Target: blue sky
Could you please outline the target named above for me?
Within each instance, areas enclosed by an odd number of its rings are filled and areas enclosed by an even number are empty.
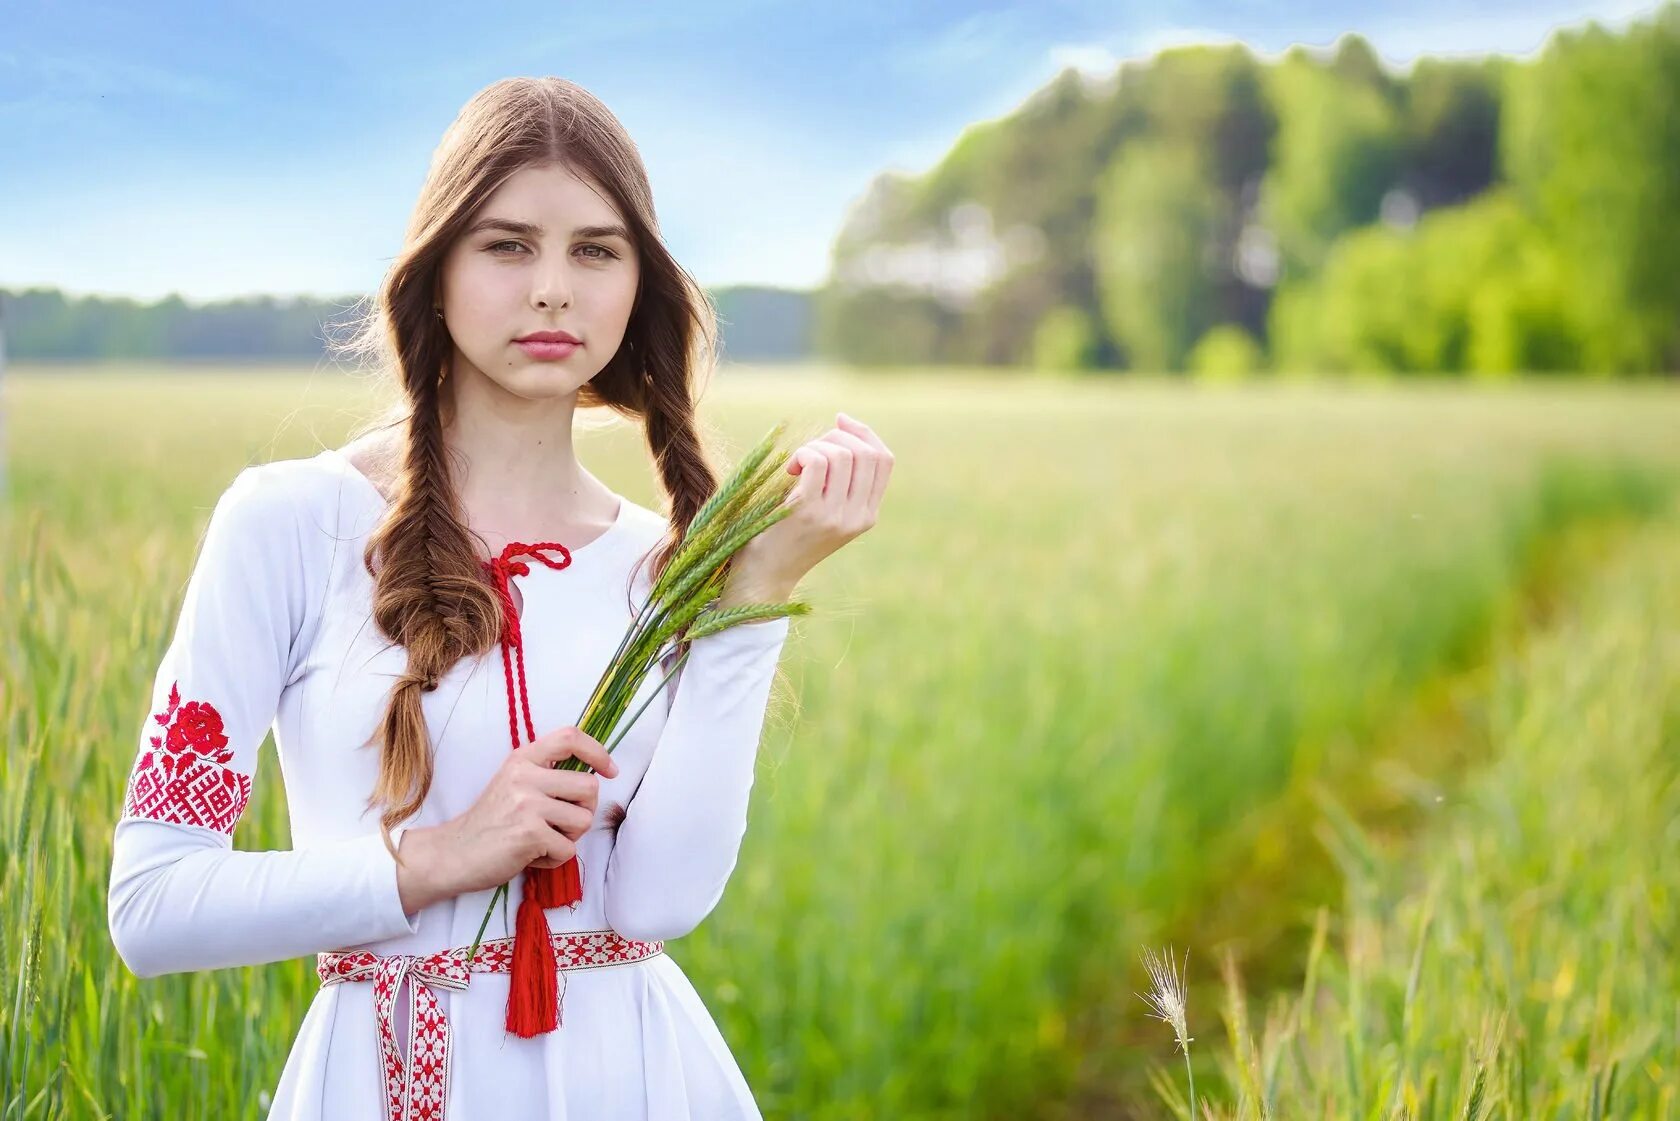
[[[881,170],[925,171],[971,122],[1005,115],[1066,64],[1105,74],[1120,61],[1184,42],[1242,40],[1269,57],[1296,43],[1327,46],[1346,30],[1362,33],[1399,69],[1421,54],[1534,53],[1554,27],[1595,19],[1617,28],[1657,7],[1648,0],[1493,0],[1470,7],[1457,0],[1158,1],[1147,5],[1044,0],[1015,4],[847,0],[837,3],[718,0],[652,4],[319,2],[89,3],[0,0],[0,288],[36,285],[153,299],[173,291],[193,300],[259,293],[340,296],[373,290],[395,252],[434,145],[465,99],[509,74],[558,74],[589,88],[620,116],[646,161],[667,244],[702,283],[818,284],[827,270],[829,244],[849,208]]]

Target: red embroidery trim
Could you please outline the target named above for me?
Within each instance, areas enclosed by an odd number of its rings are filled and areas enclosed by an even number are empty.
[[[514,959],[513,939],[504,938],[483,942],[469,965],[465,946],[426,955],[379,955],[369,951],[329,952],[317,954],[317,974],[323,985],[372,981],[376,1035],[384,1077],[386,1118],[390,1121],[443,1121],[447,1103],[451,1045],[451,1027],[435,988],[467,990],[472,973],[511,973]],[[609,929],[552,934],[549,939],[559,971],[623,964],[643,960],[663,952],[663,943],[628,940]],[[405,978],[409,983],[409,1056],[405,1062],[395,1032],[395,1004]],[[563,985],[556,999],[555,1018],[560,1021]]]
[[[172,684],[166,710],[151,716],[165,731],[150,737],[150,749],[141,753],[132,771],[125,798],[123,815],[207,827],[231,836],[249,800],[252,778],[229,767],[234,758],[220,712],[209,702],[196,700],[181,704],[178,682]]]

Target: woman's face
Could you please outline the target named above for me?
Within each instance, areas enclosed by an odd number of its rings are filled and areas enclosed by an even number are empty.
[[[457,379],[480,373],[507,391],[533,400],[574,394],[607,364],[621,346],[638,289],[639,259],[620,214],[595,188],[561,165],[522,168],[505,181],[486,202],[444,258],[440,281],[443,317],[455,345],[449,377]],[[563,355],[520,346],[516,340],[542,331],[565,331],[581,342]]]

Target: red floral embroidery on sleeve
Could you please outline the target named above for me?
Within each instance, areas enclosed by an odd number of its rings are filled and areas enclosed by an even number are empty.
[[[167,708],[152,717],[165,731],[149,738],[151,747],[140,755],[130,777],[123,814],[161,821],[204,826],[231,835],[250,797],[251,777],[228,768],[233,756],[220,712],[209,702],[195,700],[181,704],[178,683],[172,684]]]

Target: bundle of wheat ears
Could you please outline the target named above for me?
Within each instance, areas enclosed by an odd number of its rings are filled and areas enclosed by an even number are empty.
[[[726,609],[716,606],[728,580],[730,559],[751,539],[792,512],[785,499],[797,480],[785,471],[789,452],[776,446],[787,424],[776,424],[692,519],[671,561],[653,585],[644,605],[622,639],[574,726],[612,751],[659,690],[654,690],[626,720],[623,713],[649,673],[674,648],[683,652],[661,681],[661,687],[681,670],[691,641],[738,625],[811,612],[805,602],[748,603]],[[526,869],[527,889],[517,916],[508,1021],[509,1029],[526,1036],[554,1027],[556,971],[543,908],[568,904],[582,897],[575,857],[556,869]],[[505,900],[511,884],[502,884],[494,894],[467,956],[470,964],[498,902]],[[573,757],[555,764],[555,769],[588,770],[588,765]]]

